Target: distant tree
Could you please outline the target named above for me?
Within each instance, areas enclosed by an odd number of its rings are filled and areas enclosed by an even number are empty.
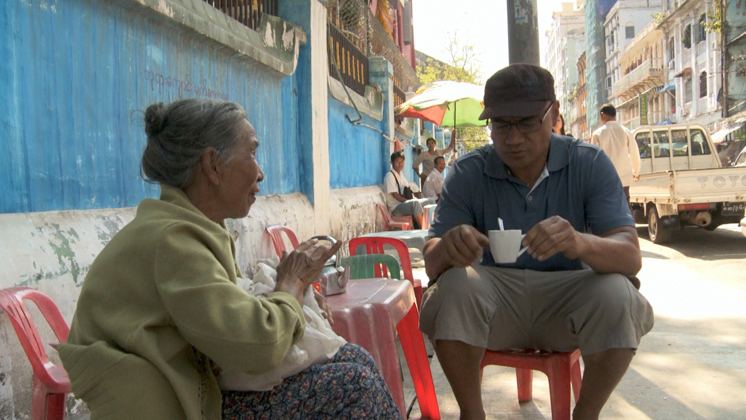
[[[417,66],[417,75],[422,85],[438,81],[454,81],[481,84],[479,73],[481,63],[478,58],[473,45],[462,43],[458,35],[458,31],[448,33],[449,43],[443,50],[450,57],[449,62],[444,62],[428,57],[423,66]],[[464,147],[467,152],[471,151],[483,145],[490,140],[485,127],[467,127],[458,130],[457,139]]]

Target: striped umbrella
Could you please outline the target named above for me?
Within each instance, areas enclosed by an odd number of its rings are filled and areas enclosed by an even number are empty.
[[[437,81],[421,87],[414,97],[395,108],[395,114],[400,117],[415,118],[426,120],[442,127],[452,127],[456,128],[486,126],[486,121],[477,119],[484,109],[483,100],[484,86],[480,86],[469,83],[448,81]]]

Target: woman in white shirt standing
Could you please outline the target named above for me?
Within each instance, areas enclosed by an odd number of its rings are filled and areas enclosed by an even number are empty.
[[[413,164],[413,168],[421,180],[422,186],[426,180],[427,177],[434,168],[434,164],[435,158],[442,156],[454,150],[456,134],[456,130],[454,129],[451,135],[451,140],[449,146],[443,149],[436,149],[436,140],[433,138],[428,138],[426,142],[428,149],[419,154],[419,155],[415,160]],[[421,163],[422,165],[422,171],[419,170]]]

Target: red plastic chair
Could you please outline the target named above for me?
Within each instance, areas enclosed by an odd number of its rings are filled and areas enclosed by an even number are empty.
[[[423,207],[423,224],[422,229],[429,229],[431,225],[433,218],[436,206],[435,204],[431,204]]]
[[[397,326],[397,330],[402,349],[409,368],[416,394],[420,407],[422,418],[434,420],[440,420],[440,414],[431,371],[423,336],[419,329],[419,314],[417,306],[413,306],[407,313]],[[351,278],[356,279],[373,276],[382,277],[378,273],[382,268],[390,267],[391,275],[386,274],[384,277],[395,279],[400,279],[399,264],[393,256],[380,253],[370,253],[366,255],[351,256],[342,261],[350,263],[351,273]]]
[[[32,319],[23,301],[25,299],[33,301],[41,312],[60,342],[66,342],[69,334],[69,329],[59,310],[53,301],[41,292],[25,287],[14,287],[0,290],[0,306],[7,313],[22,346],[31,364],[33,372],[32,420],[63,420],[64,416],[66,394],[71,392],[69,377],[63,367],[50,362]]]
[[[365,245],[367,254],[385,254],[384,246],[388,245],[393,247],[397,250],[404,279],[408,280],[412,283],[415,293],[417,308],[419,309],[423,294],[421,282],[419,279],[414,279],[413,275],[409,250],[405,242],[399,239],[394,238],[371,236],[352,238],[349,243],[349,251],[351,256],[356,255],[358,246]],[[376,265],[376,277],[388,277],[388,273],[386,267],[381,265]]]
[[[381,213],[383,221],[383,230],[386,231],[392,230],[392,228],[397,228],[401,230],[411,230],[414,224],[412,216],[392,216],[388,209],[385,205],[381,204],[376,204],[377,209]]]
[[[579,359],[581,355],[579,349],[572,352],[540,352],[531,350],[515,351],[493,351],[487,350],[481,362],[481,369],[488,365],[496,365],[516,368],[516,374],[519,402],[527,402],[532,400],[532,386],[533,370],[538,370],[546,374],[549,380],[550,400],[553,420],[569,420],[571,416],[571,403],[570,399],[571,385],[575,400],[577,403],[581,387],[581,376]]]
[[[269,235],[276,253],[281,260],[283,256],[283,253],[286,249],[284,240],[282,236],[283,232],[288,237],[294,249],[300,245],[294,232],[288,227],[280,225],[270,225],[265,230]]]

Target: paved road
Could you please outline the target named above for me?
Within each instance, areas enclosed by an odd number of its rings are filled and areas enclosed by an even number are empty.
[[[688,229],[680,233],[672,244],[661,246],[650,243],[644,226],[639,228],[644,261],[641,273],[642,291],[656,310],[656,324],[652,332],[644,338],[633,364],[602,413],[601,419],[644,419],[667,420],[712,419],[725,420],[746,419],[746,241],[736,225],[725,225],[711,232],[699,229]],[[517,403],[514,373],[507,368],[489,367],[484,371],[483,392],[489,419],[551,419],[546,377],[539,373],[534,376],[534,402],[521,405]],[[443,419],[458,419],[457,405],[440,367],[435,360],[433,370]],[[411,418],[419,418],[416,407]]]

